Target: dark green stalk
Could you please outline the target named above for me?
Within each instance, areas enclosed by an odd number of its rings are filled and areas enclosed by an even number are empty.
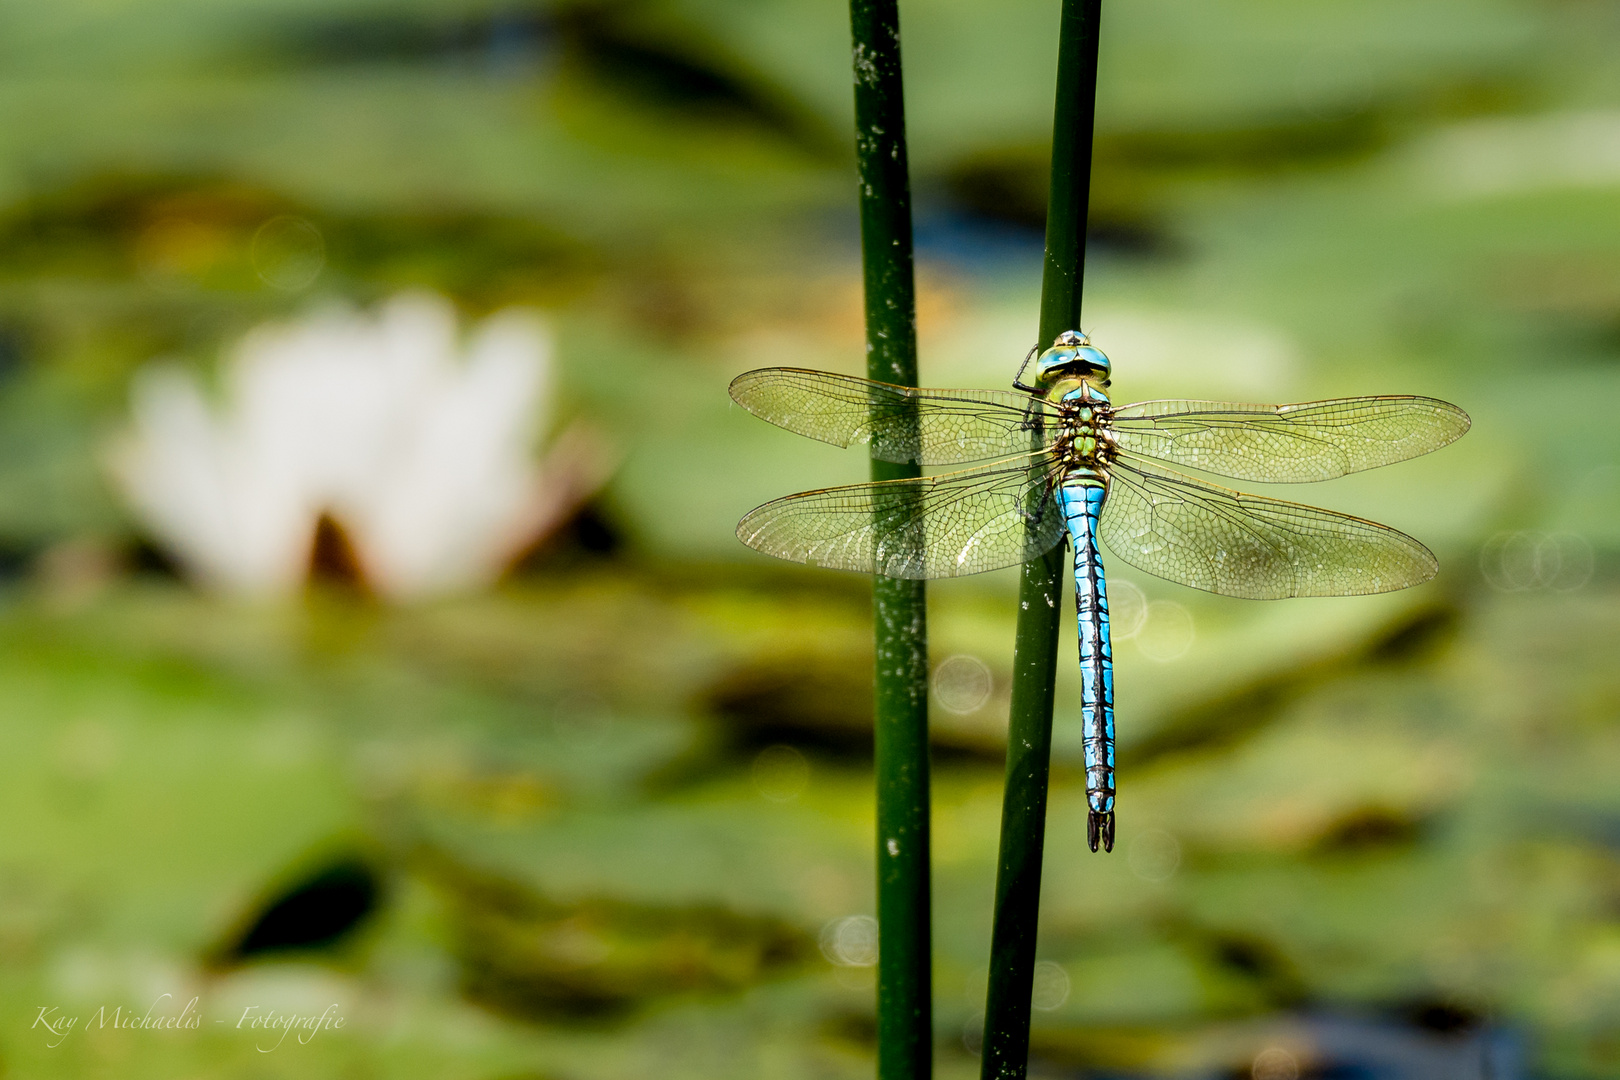
[[[924,582],[877,577],[874,586],[875,662],[875,764],[877,787],[877,860],[879,947],[877,1002],[879,1080],[924,1080],[932,1071],[929,743],[927,725],[928,668]],[[869,378],[914,387],[917,377],[912,229],[896,0],[851,0],[857,147]],[[920,476],[919,467],[872,460],[874,481]]]
[[[1044,557],[1023,565],[1009,723],[1005,787],[981,1073],[985,1080],[1022,1080],[1027,1070],[1031,1000],[1037,936],[1059,618],[1063,617],[1067,560],[1062,545]],[[1079,330],[1095,104],[1100,0],[1063,0],[1039,338],[1044,348],[1063,330]]]

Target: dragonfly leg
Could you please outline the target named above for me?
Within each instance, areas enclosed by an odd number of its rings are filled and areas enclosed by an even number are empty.
[[[1022,382],[1022,377],[1030,362],[1041,349],[1041,345],[1038,341],[1026,355],[1023,362],[1014,377],[1012,384],[1015,389],[1033,394],[1039,395],[1043,392],[1037,387],[1027,385]]]
[[[1020,509],[1020,513],[1026,523],[1026,527],[1038,527],[1043,523],[1047,513],[1052,507],[1052,500],[1044,497],[1039,499],[1037,508],[1033,511]],[[1051,487],[1044,489],[1049,493]]]

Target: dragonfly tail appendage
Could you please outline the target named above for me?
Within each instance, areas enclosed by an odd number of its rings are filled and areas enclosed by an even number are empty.
[[[1113,674],[1106,582],[1097,541],[1097,526],[1108,491],[1101,478],[1081,476],[1060,488],[1064,516],[1074,550],[1080,670],[1083,684],[1083,737],[1089,810],[1088,839],[1092,851],[1113,849],[1115,804]]]
[[[1115,830],[1115,816],[1113,812],[1102,813],[1092,810],[1088,815],[1088,842],[1090,850],[1095,853],[1101,848],[1104,852],[1111,852],[1114,846]]]

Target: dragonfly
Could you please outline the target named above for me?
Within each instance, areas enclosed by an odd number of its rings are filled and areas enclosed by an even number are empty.
[[[782,428],[843,448],[865,442],[876,459],[927,466],[970,465],[963,470],[798,493],[766,503],[741,518],[736,535],[751,548],[793,562],[907,579],[952,578],[1025,563],[1067,542],[1072,548],[1079,640],[1089,848],[1112,851],[1115,831],[1115,744],[1112,648],[1102,548],[1148,574],[1212,593],[1253,599],[1374,594],[1413,586],[1435,576],[1438,561],[1423,543],[1388,526],[1330,510],[1231,490],[1175,471],[1175,465],[1246,482],[1289,483],[1318,482],[1416,457],[1450,444],[1470,428],[1468,414],[1443,400],[1409,395],[1351,397],[1281,405],[1192,400],[1153,400],[1115,407],[1108,401],[1112,362],[1082,331],[1064,331],[1036,359],[1031,383],[1022,382],[1033,348],[1013,380],[1013,390],[912,388],[829,372],[781,367],[749,371],[732,380],[729,396],[746,410]]]

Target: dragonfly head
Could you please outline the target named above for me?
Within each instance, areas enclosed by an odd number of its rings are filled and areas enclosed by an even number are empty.
[[[1042,352],[1035,362],[1034,386],[1049,397],[1059,399],[1075,396],[1078,391],[1089,387],[1093,396],[1107,400],[1102,392],[1109,386],[1111,378],[1111,363],[1103,352],[1091,345],[1085,334],[1066,330],[1055,339],[1053,346]]]

